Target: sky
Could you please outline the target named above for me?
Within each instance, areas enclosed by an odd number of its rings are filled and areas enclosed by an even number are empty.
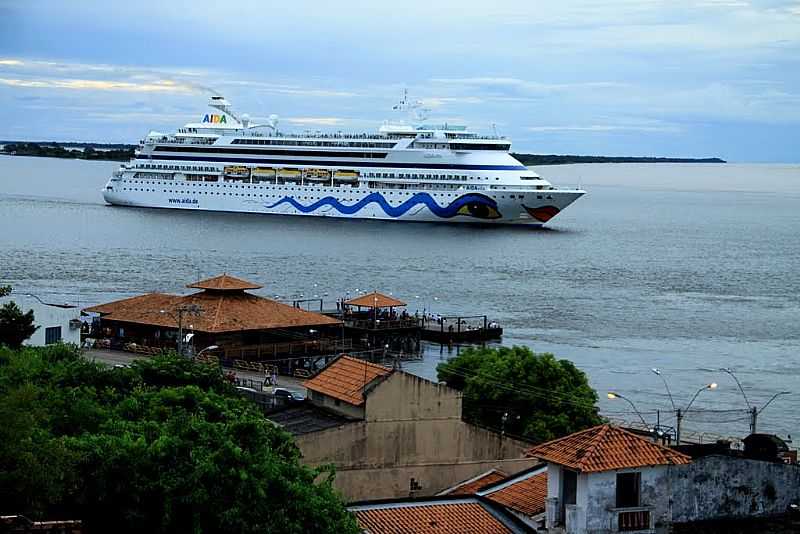
[[[239,112],[246,112],[256,121],[276,113],[281,131],[364,131],[376,128],[385,120],[405,119],[392,109],[404,90],[430,110],[430,123],[465,123],[475,130],[510,136],[516,152],[637,156],[716,157],[738,162],[800,162],[800,0],[683,0],[435,1],[246,1],[94,1],[0,0],[0,139],[114,142],[137,143],[149,130],[170,131],[203,116],[211,92],[225,95]]]

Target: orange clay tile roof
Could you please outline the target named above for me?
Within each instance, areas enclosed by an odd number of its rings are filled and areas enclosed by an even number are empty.
[[[206,289],[222,291],[231,291],[253,289],[258,289],[263,287],[263,286],[225,274],[193,283],[185,286],[189,288]]]
[[[510,484],[499,483],[479,493],[492,501],[530,517],[543,513],[545,509],[545,503],[547,495],[547,473],[546,468],[542,467],[521,477],[517,475],[509,477],[505,480]]]
[[[316,375],[303,384],[306,389],[321,393],[356,406],[362,405],[364,401],[364,389],[374,380],[392,373],[391,369],[347,356],[340,356]]]
[[[177,328],[177,311],[180,306],[197,305],[203,310],[199,315],[185,314],[183,320],[185,325],[191,324],[194,331],[213,333],[319,326],[340,324],[341,322],[324,315],[306,311],[268,299],[243,292],[228,293],[213,291],[203,291],[191,295],[181,296],[153,293],[146,294],[87,308],[83,311],[99,313],[107,320],[149,325],[165,328]]]
[[[496,469],[492,469],[475,477],[466,480],[439,493],[438,495],[472,495],[485,486],[495,483],[509,476],[502,471]]]
[[[468,533],[495,534],[514,533],[507,525],[496,517],[484,506],[476,500],[462,500],[451,502],[432,502],[421,504],[410,502],[393,505],[355,506],[350,509],[355,515],[359,524],[364,531],[373,534],[464,534]]]
[[[646,439],[614,426],[605,424],[566,436],[534,447],[526,451],[526,456],[538,458],[583,472],[597,472],[618,469],[660,465],[671,465],[686,464],[691,461],[688,456],[651,442]]]
[[[366,294],[344,302],[346,305],[366,307],[369,308],[378,308],[399,307],[406,306],[406,303],[394,298],[377,292]]]

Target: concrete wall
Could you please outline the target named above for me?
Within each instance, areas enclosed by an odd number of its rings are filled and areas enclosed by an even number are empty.
[[[365,411],[364,405],[356,406],[321,393],[309,390],[309,399],[314,405],[325,408],[329,410],[347,417],[355,419],[363,419]]]
[[[719,518],[730,518],[757,515],[769,515],[785,512],[789,504],[800,502],[800,466],[721,456],[709,456],[695,460],[691,464],[671,468],[670,481],[673,492],[673,506],[672,517],[674,522],[683,522]]]
[[[462,394],[457,390],[444,386],[405,372],[394,372],[368,393],[367,398],[366,419],[370,421],[393,420],[410,420],[440,418],[448,418],[460,420],[462,411]]]
[[[66,308],[42,304],[34,298],[13,293],[10,297],[0,298],[0,305],[4,305],[10,301],[14,301],[25,313],[30,310],[34,311],[35,325],[41,327],[23,344],[31,346],[45,346],[45,332],[47,327],[61,327],[61,342],[80,344],[80,327],[70,327],[69,320],[80,319],[80,309],[76,307]]]
[[[460,419],[461,397],[457,391],[402,372],[397,372],[375,386],[367,395],[365,420],[297,437],[296,441],[308,465],[331,463],[337,467],[336,486],[348,500],[402,497],[409,495],[410,481],[413,477],[422,488],[418,495],[430,495],[494,467],[512,472],[532,466],[537,461],[522,458],[522,454],[531,445],[464,422]]]
[[[670,483],[668,466],[656,466],[647,468],[619,470],[596,473],[580,474],[578,482],[578,504],[583,503],[585,510],[586,532],[589,534],[616,531],[618,510],[616,506],[616,477],[618,473],[641,472],[640,501],[640,507],[650,509],[651,521],[657,528],[668,524],[670,520],[669,491]],[[581,492],[581,478],[585,479],[585,491]]]

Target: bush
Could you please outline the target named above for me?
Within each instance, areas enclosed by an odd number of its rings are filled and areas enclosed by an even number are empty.
[[[83,519],[86,532],[358,532],[356,524],[332,488],[332,473],[300,466],[300,455],[290,436],[273,425],[223,381],[216,370],[170,354],[136,362],[129,368],[108,368],[81,358],[76,347],[62,346],[14,350],[0,348],[0,514],[22,513],[31,517]]]

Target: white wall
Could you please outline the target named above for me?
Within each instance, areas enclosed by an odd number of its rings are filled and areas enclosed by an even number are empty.
[[[46,328],[61,326],[61,342],[80,344],[80,327],[70,327],[70,320],[80,319],[80,309],[76,307],[66,308],[42,304],[37,299],[20,294],[13,293],[8,297],[0,298],[0,305],[4,305],[10,301],[14,301],[25,313],[32,309],[34,313],[35,325],[40,327],[24,344],[30,346],[44,346]]]

